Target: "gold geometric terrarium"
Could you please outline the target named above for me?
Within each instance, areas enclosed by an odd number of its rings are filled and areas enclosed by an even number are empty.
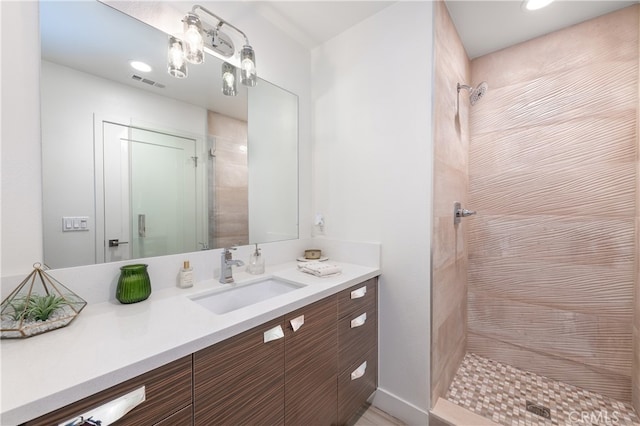
[[[76,317],[88,303],[58,281],[43,271],[40,262],[33,265],[34,269],[21,283],[1,304],[0,316],[1,322],[1,338],[22,338],[35,335],[66,326]]]

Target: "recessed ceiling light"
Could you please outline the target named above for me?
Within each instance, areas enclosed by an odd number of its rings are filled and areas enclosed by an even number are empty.
[[[152,70],[151,66],[143,62],[139,61],[130,61],[130,63],[131,67],[138,71],[143,72],[149,72]]]
[[[524,0],[522,4],[523,9],[531,11],[536,10],[543,8],[547,6],[555,0]]]

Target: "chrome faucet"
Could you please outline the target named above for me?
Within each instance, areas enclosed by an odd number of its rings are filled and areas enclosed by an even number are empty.
[[[234,281],[232,271],[232,266],[243,266],[244,262],[240,260],[233,259],[231,250],[236,250],[236,248],[224,248],[221,254],[221,258],[220,277],[219,282],[225,284],[233,283]]]

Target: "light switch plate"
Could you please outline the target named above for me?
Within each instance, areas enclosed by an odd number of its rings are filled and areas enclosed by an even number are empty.
[[[62,218],[62,232],[68,232],[89,231],[89,216],[75,216],[71,217],[67,216]]]

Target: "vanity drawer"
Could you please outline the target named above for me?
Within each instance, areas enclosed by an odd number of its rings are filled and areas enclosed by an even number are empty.
[[[357,311],[361,310],[366,306],[372,303],[376,305],[377,296],[376,292],[377,288],[377,278],[372,278],[362,283],[354,286],[339,293],[338,300],[338,317],[341,318],[345,316],[350,315]]]
[[[351,419],[367,401],[367,400],[377,388],[377,371],[378,367],[377,356],[377,345],[359,359],[346,370],[341,373],[338,377],[338,425],[344,425],[349,424]]]
[[[192,356],[190,355],[91,396],[24,424],[28,426],[44,425],[48,426],[57,425],[62,422],[69,421],[121,397],[143,386],[145,387],[145,400],[113,424],[118,426],[133,425],[131,426],[153,425],[158,423],[188,406],[192,403]]]
[[[360,310],[354,312],[350,315],[340,318],[338,324],[338,340],[339,344],[338,361],[338,371],[342,372],[354,363],[376,345],[377,337],[377,310],[374,301]]]

